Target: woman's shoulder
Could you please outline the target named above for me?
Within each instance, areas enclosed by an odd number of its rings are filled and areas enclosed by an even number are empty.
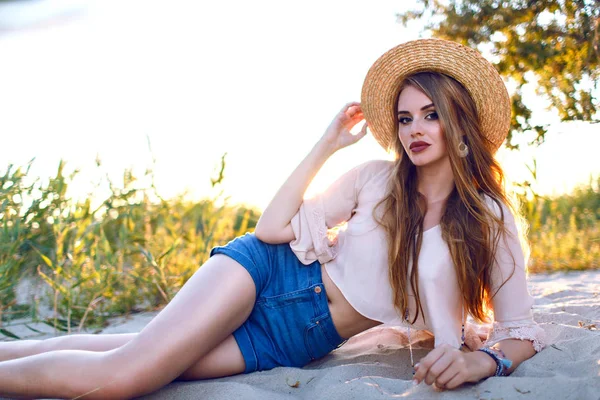
[[[360,175],[365,177],[377,175],[383,173],[389,173],[395,163],[392,161],[381,159],[376,159],[364,162],[356,167]]]
[[[359,188],[363,187],[367,184],[374,184],[383,186],[388,179],[390,173],[393,167],[393,162],[388,160],[377,159],[364,162],[356,167],[357,173],[357,185]]]

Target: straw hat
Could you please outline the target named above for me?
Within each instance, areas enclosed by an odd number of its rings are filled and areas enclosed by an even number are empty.
[[[481,56],[477,51],[454,42],[437,39],[420,39],[399,45],[386,52],[375,62],[368,72],[362,87],[361,103],[363,112],[375,139],[388,151],[396,133],[396,103],[400,84],[404,78],[415,73],[428,71],[442,73],[455,79],[463,85],[474,100],[483,133],[491,143],[493,153],[498,149],[508,134],[511,116],[511,107],[508,93],[503,81],[493,65]]]

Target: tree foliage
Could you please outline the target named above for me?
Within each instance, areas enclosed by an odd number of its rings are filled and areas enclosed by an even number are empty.
[[[418,0],[421,9],[398,14],[398,20],[405,25],[416,19],[427,21],[424,29],[431,31],[434,37],[456,41],[486,53],[491,51],[493,61],[501,75],[517,84],[512,99],[512,131],[507,144],[514,147],[512,134],[532,129],[537,132],[537,141],[542,142],[547,129],[546,125],[533,125],[531,109],[523,102],[522,92],[523,86],[530,81],[537,86],[537,94],[549,99],[551,106],[563,121],[581,120],[597,122],[597,112],[600,105],[598,99],[598,81],[600,74],[600,0]]]

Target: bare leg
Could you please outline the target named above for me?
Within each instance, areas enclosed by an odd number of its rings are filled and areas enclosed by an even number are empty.
[[[138,333],[125,333],[121,334],[75,334],[41,340],[24,340],[0,343],[0,358],[4,361],[59,350],[83,350],[99,352],[113,350],[124,345],[133,339]],[[245,364],[238,346],[233,336],[229,336],[219,345],[197,361],[179,376],[176,380],[193,380],[219,377],[237,374],[243,372],[245,368]]]
[[[50,397],[73,398],[89,392],[84,398],[128,398],[152,392],[170,382],[188,370],[204,357],[223,347],[223,354],[232,356],[235,371],[240,372],[241,355],[232,351],[230,334],[245,321],[252,309],[255,299],[255,286],[248,272],[236,262],[227,257],[218,255],[208,260],[194,275],[160,314],[151,321],[139,334],[122,346],[106,352],[96,352],[77,350],[59,350],[0,363],[0,394],[12,397]],[[220,357],[215,362],[222,362]]]
[[[138,333],[124,333],[122,334],[78,334],[68,335],[41,340],[24,340],[5,342],[0,342],[0,361],[5,361],[57,350],[77,350],[100,351],[107,351],[115,349],[125,344],[135,337]]]

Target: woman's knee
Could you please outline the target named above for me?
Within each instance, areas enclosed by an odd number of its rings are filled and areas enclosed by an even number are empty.
[[[69,340],[70,336],[64,335],[37,341],[34,346],[42,352],[46,352],[51,351],[68,349],[66,345]]]
[[[159,367],[144,357],[131,357],[118,349],[109,351],[98,353],[97,362],[101,364],[99,369],[102,373],[83,382],[76,383],[73,387],[73,397],[81,397],[85,399],[128,399],[151,393],[169,382],[161,382],[161,376],[157,372]]]

